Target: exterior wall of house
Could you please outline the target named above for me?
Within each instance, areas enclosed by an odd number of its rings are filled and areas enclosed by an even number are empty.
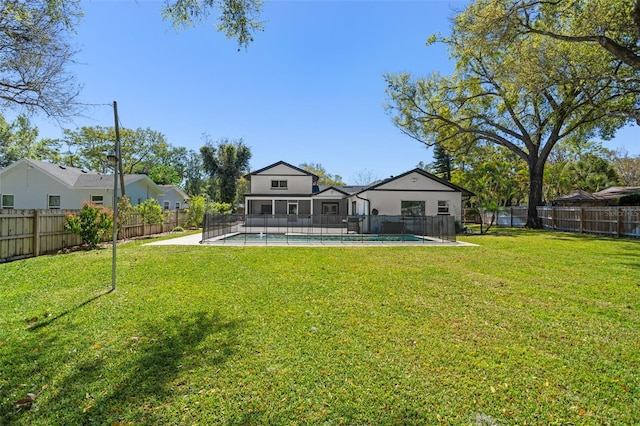
[[[342,194],[340,198],[321,197],[323,198],[316,197],[313,201],[314,208],[313,209],[314,215],[327,214],[334,214],[342,216],[346,216],[349,214],[348,209],[348,204],[346,199],[344,199]]]
[[[393,191],[376,189],[376,190],[367,191],[359,196],[369,199],[371,212],[375,209],[379,215],[401,215],[401,209],[402,201],[425,201],[425,216],[432,216],[438,214],[438,201],[449,201],[449,214],[461,221],[462,206],[461,193],[452,191],[409,191],[395,190]],[[364,201],[361,205],[364,207]]]
[[[125,189],[126,195],[130,200],[131,205],[134,206],[139,204],[145,201],[150,198],[153,198],[157,200],[161,199],[162,194],[156,192],[152,188],[144,179],[140,179],[126,185]],[[162,203],[159,200],[159,202],[162,207]]]
[[[112,190],[104,189],[78,189],[70,188],[36,167],[30,167],[26,162],[3,172],[0,178],[0,194],[14,195],[14,209],[48,209],[48,195],[60,196],[60,209],[80,209],[84,201],[90,201],[92,196],[102,196],[104,205],[111,206],[113,197]]]
[[[167,208],[172,210],[176,209],[180,209],[189,208],[185,198],[177,191],[174,189],[170,189],[164,193],[164,195],[158,197],[158,201],[161,206],[165,209],[165,203],[169,202]],[[179,207],[177,206],[179,202]]]
[[[297,194],[310,194],[313,182],[313,177],[291,168],[285,165],[281,164],[268,169],[261,173],[257,174],[251,176],[251,193],[258,194],[272,194],[276,195]],[[272,188],[271,184],[272,180],[287,181],[287,188]]]
[[[407,190],[452,191],[451,188],[435,180],[416,172],[412,172],[400,178],[395,179],[385,184],[379,186],[375,189],[396,190]]]
[[[370,200],[370,211],[377,210],[379,215],[400,215],[402,201],[425,201],[425,215],[429,216],[438,215],[438,201],[447,201],[449,205],[449,214],[460,220],[462,213],[462,194],[443,184],[419,173],[413,172],[379,186],[372,190],[366,191],[365,196],[361,196]]]

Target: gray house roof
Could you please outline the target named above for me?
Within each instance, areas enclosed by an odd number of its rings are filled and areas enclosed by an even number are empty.
[[[474,196],[474,193],[466,189],[440,178],[419,168],[415,168],[397,176],[392,176],[388,178],[374,183],[359,190],[358,193],[360,193],[371,190],[374,190],[379,187],[394,180],[399,179],[403,177],[412,173],[417,173],[422,175],[430,179],[438,182],[443,185],[448,187],[454,191],[461,192],[463,196]]]
[[[250,180],[252,175],[256,175],[262,173],[267,170],[280,165],[284,165],[302,173],[313,177],[314,182],[318,180],[318,176],[312,173],[300,168],[283,161],[279,161],[275,163],[255,171],[244,175],[244,178]]]
[[[113,187],[114,181],[113,175],[94,172],[73,167],[24,158],[18,161],[24,161],[33,167],[37,167],[70,188],[84,188],[88,189],[93,188],[108,189]],[[148,179],[150,184],[156,187],[158,194],[162,192],[145,174],[125,174],[123,178],[126,186],[141,179]]]
[[[616,199],[623,196],[628,195],[635,193],[640,193],[640,186],[620,187],[622,186],[613,186],[600,191],[593,194],[593,195],[602,199]]]

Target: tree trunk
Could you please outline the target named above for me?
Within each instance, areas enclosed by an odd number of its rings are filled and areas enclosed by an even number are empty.
[[[544,162],[537,161],[533,164],[529,163],[529,184],[528,207],[526,228],[538,229],[542,228],[542,221],[538,218],[537,207],[543,204],[542,199],[543,174],[544,170]]]

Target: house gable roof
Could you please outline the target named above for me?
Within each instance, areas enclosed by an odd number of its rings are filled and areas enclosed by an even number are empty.
[[[447,187],[456,192],[461,192],[463,196],[474,196],[474,193],[425,171],[419,168],[415,168],[397,176],[393,176],[389,178],[374,183],[362,189],[357,193],[362,193],[366,191],[373,190],[377,190],[381,189],[380,187],[396,180],[403,178],[412,173],[417,173],[427,178],[437,182]]]
[[[628,195],[635,193],[640,193],[640,186],[632,186],[628,187],[616,186],[611,187],[607,188],[598,192],[593,193],[593,195],[602,199],[615,199],[623,196]]]
[[[2,172],[7,172],[22,165],[35,168],[50,176],[55,180],[68,187],[83,187],[87,188],[98,187],[103,187],[102,180],[107,181],[108,175],[88,171],[73,167],[24,158],[11,164]]]
[[[327,186],[323,186],[319,187],[319,191],[313,194],[314,197],[318,196],[331,190],[334,190],[338,192],[344,196],[347,196],[351,194],[347,192],[346,192],[343,187],[339,186],[336,186],[331,185]]]
[[[189,199],[189,197],[181,188],[176,185],[158,185],[159,188],[166,194],[172,191],[176,192],[179,196],[185,199]]]
[[[73,167],[24,158],[15,162],[2,171],[4,172],[25,163],[29,166],[37,168],[62,184],[70,188],[97,189],[108,189],[112,188],[114,183],[112,175],[88,171]],[[125,174],[124,177],[125,186],[136,182],[142,180],[154,190],[156,196],[164,193],[147,175],[141,174]]]
[[[245,175],[244,177],[248,179],[255,175],[262,174],[270,169],[283,165],[296,171],[306,175],[312,176],[315,182],[319,177],[312,173],[283,161],[279,161],[268,166],[258,170]]]

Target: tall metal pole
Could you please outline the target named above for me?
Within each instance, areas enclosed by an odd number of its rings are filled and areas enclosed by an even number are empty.
[[[118,199],[117,195],[118,177],[117,169],[119,160],[117,158],[113,164],[114,168],[114,176],[113,199],[113,236],[112,259],[112,285],[111,290],[114,291],[116,290],[116,263],[117,241],[117,221]]]
[[[114,116],[115,124],[116,146],[116,150],[115,154],[118,159],[118,167],[120,178],[121,196],[123,197],[126,195],[125,190],[123,169],[123,165],[121,155],[120,137],[119,126],[119,120],[117,108],[117,102],[113,101]]]
[[[114,150],[113,172],[114,174],[113,201],[113,235],[112,258],[112,284],[111,291],[116,291],[116,268],[117,246],[117,233],[118,211],[118,198],[117,194],[118,180],[119,163],[121,163],[120,158],[118,123],[117,106],[116,101],[113,102],[116,133],[116,138]]]

